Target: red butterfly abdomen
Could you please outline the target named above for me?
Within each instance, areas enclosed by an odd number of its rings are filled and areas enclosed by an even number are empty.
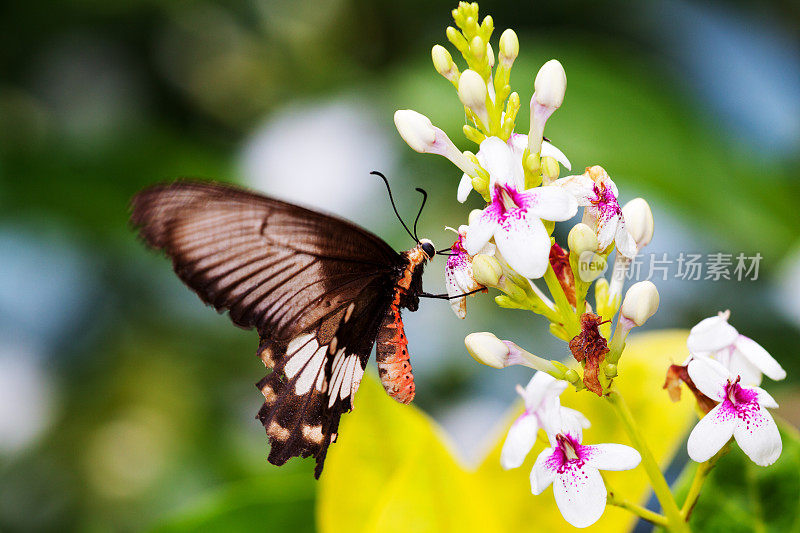
[[[382,383],[387,393],[396,400],[404,404],[408,404],[414,399],[415,391],[414,377],[407,346],[408,342],[405,335],[400,310],[397,304],[393,303],[387,312],[381,324],[376,341],[376,356],[379,373]]]

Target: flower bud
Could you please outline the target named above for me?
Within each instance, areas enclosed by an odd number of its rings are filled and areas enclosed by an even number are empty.
[[[574,253],[579,257],[585,252],[589,251],[592,252],[596,251],[598,246],[598,241],[596,233],[588,225],[581,223],[577,223],[570,231],[568,237],[568,245],[570,252]]]
[[[477,362],[491,367],[500,369],[506,367],[506,360],[510,351],[509,347],[493,334],[488,332],[471,333],[466,337],[464,342],[468,352]]]
[[[631,321],[635,326],[642,326],[657,311],[659,304],[659,294],[655,285],[649,281],[642,281],[634,284],[629,288],[624,298],[620,311],[621,316]]]
[[[461,75],[459,79],[458,90],[458,95],[461,102],[475,113],[486,127],[489,121],[488,112],[486,108],[486,101],[488,94],[486,83],[478,73],[467,68]]]
[[[436,131],[430,120],[424,115],[412,110],[397,110],[394,115],[394,121],[397,129],[404,141],[414,150],[420,153],[424,153],[430,150],[436,139]]]
[[[580,375],[573,369],[568,369],[564,374],[564,379],[570,383],[574,384],[578,382],[580,379]]]
[[[636,198],[626,203],[622,209],[624,220],[625,220],[626,228],[636,243],[637,249],[640,250],[650,242],[653,236],[654,230],[654,224],[652,212],[647,202],[642,198]]]
[[[487,52],[487,48],[486,43],[481,37],[476,35],[470,42],[470,51],[476,60],[479,61],[483,60],[485,57]]]
[[[616,364],[607,364],[604,369],[604,372],[607,378],[613,378],[617,376],[618,374],[618,369]]]
[[[562,65],[558,60],[551,59],[541,67],[536,76],[534,83],[535,90],[534,99],[537,103],[543,106],[554,110],[560,107],[563,101],[566,88],[566,75]]]
[[[477,254],[473,259],[472,263],[473,277],[475,281],[484,286],[492,287],[496,287],[503,272],[502,266],[497,259],[489,255],[481,254]]]
[[[489,68],[493,68],[495,64],[495,56],[493,50],[493,49],[490,43],[487,43],[486,48],[486,55]]]
[[[499,43],[499,59],[502,65],[506,68],[510,68],[517,57],[519,53],[519,42],[516,33],[511,29],[506,29],[501,35]]]
[[[541,169],[544,185],[548,185],[558,178],[560,170],[559,162],[554,157],[546,156],[542,158],[541,165]]]
[[[566,88],[566,76],[563,68],[559,61],[553,59],[544,64],[538,72],[534,82],[535,91],[530,101],[530,129],[528,137],[528,149],[530,154],[536,154],[540,152],[543,139],[543,133],[546,122],[555,110],[561,106]]]
[[[435,45],[432,49],[431,53],[434,66],[438,73],[453,83],[458,83],[459,71],[447,49],[440,45]]]

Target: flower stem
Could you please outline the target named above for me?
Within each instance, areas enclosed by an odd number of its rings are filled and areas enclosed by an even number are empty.
[[[544,276],[544,280],[560,314],[564,326],[570,338],[580,333],[580,327],[578,319],[576,319],[573,309],[569,303],[562,287],[557,278],[552,266],[548,265],[547,269]]]
[[[633,503],[623,498],[618,497],[615,493],[609,490],[607,503],[627,510],[632,513],[654,524],[664,527],[668,527],[668,521],[665,516],[649,510],[642,506]]]
[[[699,464],[696,470],[688,493],[681,509],[681,514],[687,522],[696,504],[700,494],[701,489],[708,475],[715,465],[719,458],[727,452],[729,448],[727,445],[713,457],[707,461]]]
[[[667,520],[666,527],[668,531],[689,533],[690,529],[675,501],[669,486],[642,435],[626,403],[617,390],[611,390],[605,397],[617,413],[633,445],[641,453],[643,466]]]

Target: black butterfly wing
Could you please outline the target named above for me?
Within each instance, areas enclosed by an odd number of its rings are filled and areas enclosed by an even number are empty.
[[[329,444],[336,439],[340,414],[350,410],[380,324],[392,297],[392,290],[404,266],[404,259],[381,239],[349,222],[227,185],[187,181],[147,188],[132,199],[132,221],[148,244],[167,253],[178,276],[206,302],[221,312],[227,310],[234,323],[244,328],[256,328],[260,336],[259,356],[272,371],[258,385],[266,400],[258,415],[271,441],[270,463],[283,464],[292,456],[316,457],[318,478]]]

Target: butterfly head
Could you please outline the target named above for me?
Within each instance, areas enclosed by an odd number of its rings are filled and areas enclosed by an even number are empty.
[[[430,260],[434,257],[436,253],[435,248],[431,240],[423,238],[419,240],[418,244],[418,248],[425,254],[426,260]]]

